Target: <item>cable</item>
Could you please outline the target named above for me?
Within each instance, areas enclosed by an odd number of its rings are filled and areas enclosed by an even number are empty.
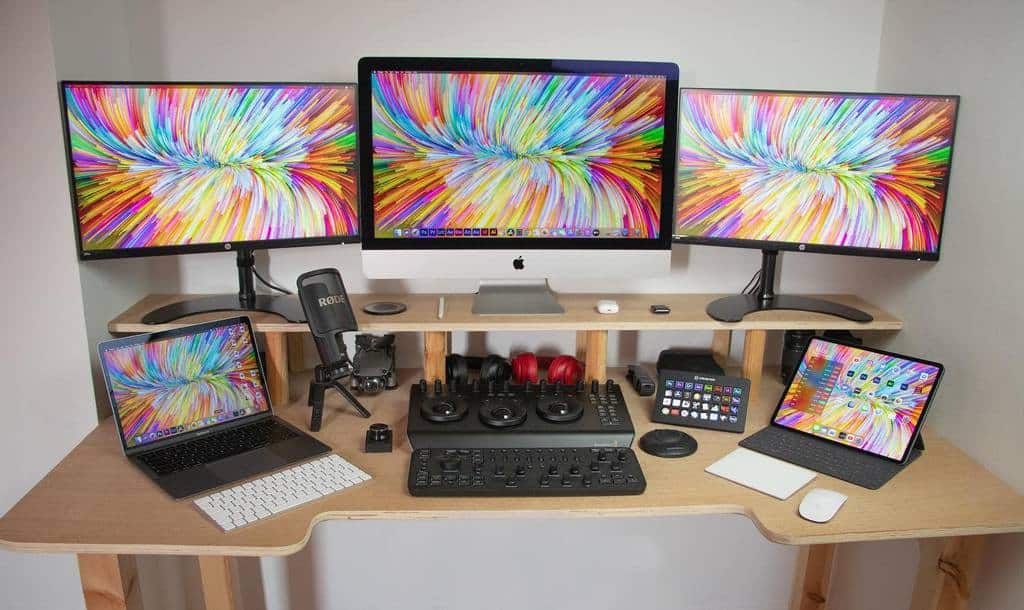
[[[254,276],[263,284],[270,289],[281,293],[287,295],[293,294],[292,292],[286,289],[280,287],[270,282],[261,276],[254,266],[253,271]]]
[[[758,283],[761,273],[760,268],[751,278],[741,292],[741,294],[749,294],[756,291],[759,284]]]

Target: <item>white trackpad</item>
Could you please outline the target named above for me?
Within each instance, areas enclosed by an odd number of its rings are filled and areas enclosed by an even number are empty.
[[[816,477],[816,472],[743,448],[739,448],[705,468],[707,472],[780,499],[785,500]]]

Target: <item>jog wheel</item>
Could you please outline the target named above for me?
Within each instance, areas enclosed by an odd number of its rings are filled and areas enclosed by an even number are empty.
[[[574,421],[582,417],[583,411],[582,405],[576,400],[563,396],[544,397],[538,402],[536,410],[539,416],[547,421],[555,423],[565,423]]]
[[[422,416],[429,421],[437,423],[447,423],[461,420],[467,414],[467,408],[463,402],[446,398],[436,398],[438,399],[424,401],[421,405],[420,410]]]
[[[506,428],[520,425],[526,420],[527,414],[526,408],[518,402],[513,400],[492,398],[484,401],[479,410],[479,418],[485,425],[496,428]]]

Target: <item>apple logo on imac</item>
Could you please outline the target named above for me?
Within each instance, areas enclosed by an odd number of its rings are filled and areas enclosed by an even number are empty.
[[[524,262],[523,257],[519,256],[512,261],[514,270],[524,270]]]

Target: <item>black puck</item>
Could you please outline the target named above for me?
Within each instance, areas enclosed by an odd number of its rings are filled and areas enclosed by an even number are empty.
[[[397,302],[374,302],[366,304],[363,308],[363,312],[374,315],[394,315],[404,312],[407,308],[405,304]]]

